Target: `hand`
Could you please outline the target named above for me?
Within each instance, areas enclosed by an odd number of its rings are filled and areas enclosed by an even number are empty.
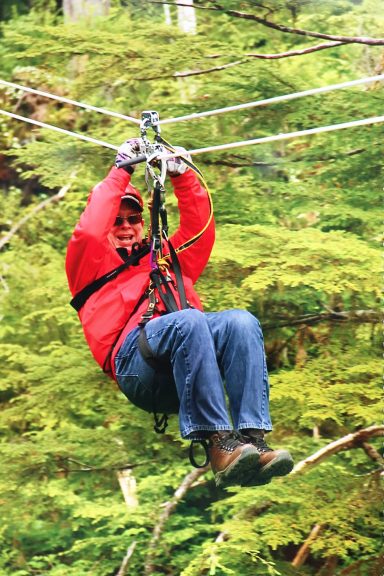
[[[140,147],[142,140],[138,138],[133,138],[124,142],[118,149],[117,154],[115,160],[115,166],[119,162],[136,158],[140,151]],[[122,168],[131,174],[134,172],[135,166],[133,165],[131,166],[126,166]]]
[[[189,166],[183,162],[183,160],[179,157],[174,157],[176,158],[171,158],[167,160],[167,171],[170,176],[178,176],[185,173],[189,168]],[[177,152],[182,152],[186,159],[192,162],[191,156],[187,152],[183,147],[174,146],[174,150]]]

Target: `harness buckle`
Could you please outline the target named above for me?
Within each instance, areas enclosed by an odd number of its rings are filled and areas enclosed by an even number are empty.
[[[154,314],[157,301],[155,293],[155,289],[153,285],[151,283],[146,292],[149,300],[148,304],[147,309],[141,316],[141,320],[138,325],[143,326],[152,318]]]

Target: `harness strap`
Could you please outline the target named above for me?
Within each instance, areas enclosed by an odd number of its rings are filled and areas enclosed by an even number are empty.
[[[155,432],[160,434],[164,434],[168,425],[168,415],[165,413],[160,416],[159,416],[157,412],[153,412],[153,414],[155,422],[154,428]]]
[[[170,371],[170,362],[164,359],[158,358],[154,355],[147,338],[144,325],[142,323],[138,339],[138,346],[140,353],[147,364],[152,367],[152,369],[158,372],[160,371],[166,373]],[[168,424],[168,416],[165,412],[161,415],[158,413],[157,406],[158,385],[156,379],[152,391],[152,409],[154,420],[154,431],[162,435],[166,431]]]
[[[114,279],[122,272],[132,265],[134,266],[138,265],[141,258],[142,258],[150,252],[150,246],[146,244],[141,248],[137,242],[132,247],[131,254],[126,261],[111,271],[97,279],[87,285],[72,298],[70,305],[78,312],[79,312],[91,295],[92,295],[106,284]]]
[[[177,287],[179,294],[181,309],[187,309],[189,306],[186,296],[184,283],[183,281],[180,263],[176,252],[171,242],[168,242],[170,252],[173,269],[175,274]]]
[[[175,312],[179,310],[177,303],[173,294],[169,286],[169,283],[167,279],[159,269],[155,269],[149,274],[165,307],[167,312]]]
[[[138,339],[138,348],[141,355],[145,362],[155,371],[166,373],[170,371],[170,362],[164,359],[155,356],[148,342],[145,330],[145,326],[152,318],[156,309],[156,301],[155,288],[165,307],[167,312],[175,312],[179,310],[176,300],[169,286],[169,282],[159,268],[154,268],[150,274],[151,282],[148,293],[149,302],[146,312],[142,314]],[[190,307],[186,298],[185,289],[180,264],[175,250],[170,242],[168,242],[172,261],[172,265],[176,280],[176,284],[179,294],[181,310]],[[152,398],[154,422],[154,430],[158,433],[165,433],[168,423],[168,415],[165,413],[160,416],[157,411],[157,399],[158,387],[155,379],[155,383],[152,389]]]

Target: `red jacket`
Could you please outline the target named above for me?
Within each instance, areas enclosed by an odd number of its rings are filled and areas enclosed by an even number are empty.
[[[130,175],[126,171],[113,167],[105,179],[94,188],[71,238],[68,245],[66,261],[66,270],[70,290],[73,296],[90,283],[120,265],[123,260],[107,238],[120,208],[120,200],[130,179]],[[138,266],[131,266],[91,296],[80,310],[79,315],[86,339],[94,357],[101,367],[114,377],[114,357],[129,331],[137,326],[148,304],[147,299],[141,304],[136,312],[132,315],[135,305],[149,285],[150,255],[141,259]],[[183,174],[171,179],[178,202],[180,217],[179,229],[170,238],[175,249],[201,231],[209,220],[210,208],[207,193],[191,169]],[[208,261],[214,242],[214,225],[213,218],[206,231],[192,246],[179,253],[179,261],[181,266],[187,299],[192,306],[202,310],[201,302],[193,287]]]

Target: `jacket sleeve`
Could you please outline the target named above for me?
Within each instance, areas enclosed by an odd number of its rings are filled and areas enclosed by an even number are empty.
[[[105,256],[108,243],[108,236],[120,207],[120,199],[126,187],[130,180],[130,176],[126,171],[113,167],[105,179],[94,187],[91,193],[86,207],[80,218],[68,245],[66,260],[66,270],[70,289],[73,295],[99,276],[98,272],[102,261]]]
[[[174,192],[178,200],[178,204],[180,216],[179,229],[170,237],[175,250],[203,230],[209,220],[211,208],[208,194],[198,179],[193,170],[188,170],[184,174],[171,178],[172,184],[174,188]],[[215,236],[215,228],[213,216],[211,222],[200,238],[189,247],[179,252],[178,256],[183,273],[187,276],[195,283],[207,264],[214,244]]]

